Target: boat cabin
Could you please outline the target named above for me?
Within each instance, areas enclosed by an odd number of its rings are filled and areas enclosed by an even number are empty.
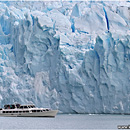
[[[35,105],[20,105],[20,109],[32,108],[36,108]]]
[[[35,108],[35,105],[26,105],[14,104],[9,104],[11,105],[8,104],[6,105],[4,105],[4,109],[16,109],[14,108],[20,109],[33,108]]]

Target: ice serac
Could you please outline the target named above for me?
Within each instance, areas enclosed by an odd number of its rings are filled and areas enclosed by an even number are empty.
[[[124,2],[81,2],[41,2],[43,1],[32,2],[16,1],[14,2],[9,1],[0,3],[0,104],[1,106],[7,103],[19,102],[24,104],[32,102],[39,107],[50,107],[64,113],[130,113],[130,107],[129,103],[130,93],[130,65],[130,30],[129,32],[130,24],[129,9],[130,3],[126,1]]]
[[[123,40],[120,40],[114,39],[112,34],[110,33],[97,37],[95,46],[94,50],[93,50],[86,52],[85,59],[83,63],[83,66],[82,70],[83,74],[86,78],[86,84],[85,89],[91,94],[87,95],[92,98],[88,99],[89,105],[90,103],[90,108],[87,109],[91,112],[95,110],[96,113],[103,113],[101,112],[108,113],[129,113],[129,84],[130,80],[129,75],[130,77],[129,64],[129,50],[130,52],[129,43],[130,37],[128,36],[123,36],[119,38]]]

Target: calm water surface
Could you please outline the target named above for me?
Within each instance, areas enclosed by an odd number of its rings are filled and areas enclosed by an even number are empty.
[[[42,118],[20,117],[0,117],[0,129],[52,129],[50,130],[57,129],[76,129],[74,130],[82,129],[86,129],[84,130],[91,129],[112,129],[117,130],[117,125],[130,125],[130,115],[96,115],[78,114],[70,115],[64,114],[60,114],[53,118]]]

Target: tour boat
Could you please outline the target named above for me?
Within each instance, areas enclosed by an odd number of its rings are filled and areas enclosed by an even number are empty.
[[[6,105],[4,105],[4,108],[0,108],[0,116],[11,117],[55,117],[58,112],[58,110],[53,110],[49,108],[38,108],[34,106],[36,105],[29,105],[13,104],[8,105],[10,104]]]

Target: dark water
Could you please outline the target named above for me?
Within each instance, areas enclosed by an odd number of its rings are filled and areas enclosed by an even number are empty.
[[[115,130],[119,129],[116,127],[119,125],[130,125],[130,115],[96,115],[78,114],[70,115],[64,114],[60,114],[53,118],[40,118],[22,117],[0,117],[0,129],[4,129],[2,130],[9,129],[37,129],[56,130],[56,129],[63,130],[67,129],[67,130],[71,129],[76,130],[82,129],[86,130],[93,129],[111,129]]]

